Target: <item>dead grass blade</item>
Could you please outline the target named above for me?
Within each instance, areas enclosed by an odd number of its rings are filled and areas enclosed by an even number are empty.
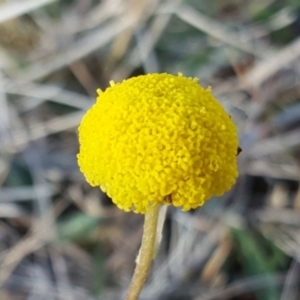
[[[284,179],[291,180],[295,180],[295,181],[299,180],[300,174],[300,169],[298,165],[296,164],[287,164],[271,162],[263,159],[256,159],[250,161],[245,165],[243,167],[248,175],[259,176],[267,176],[271,178]]]
[[[14,269],[20,263],[24,257],[33,252],[34,252],[42,247],[46,244],[53,240],[54,236],[53,227],[53,223],[51,226],[48,221],[52,218],[46,216],[35,222],[35,223],[30,233],[22,240],[14,246],[4,255],[0,258],[1,262],[0,279],[0,288],[9,277]]]
[[[273,75],[274,75],[279,71],[288,67],[292,67],[292,63],[299,59],[300,53],[300,37],[290,44],[267,59],[259,62],[242,78],[244,86],[251,89],[256,89],[260,87],[263,83]]]
[[[71,113],[65,116],[55,118],[46,122],[38,123],[32,126],[30,130],[27,132],[23,130],[17,130],[12,133],[12,143],[9,145],[7,145],[0,143],[0,147],[2,151],[5,151],[9,153],[13,153],[17,151],[26,146],[29,142],[48,136],[48,135],[67,130],[77,127],[85,112],[81,111],[79,112]]]
[[[130,0],[125,2],[126,4],[124,8],[124,17],[132,21],[132,26],[126,30],[120,35],[116,37],[116,38],[113,42],[110,56],[112,60],[117,60],[124,56],[129,46],[131,40],[137,28],[142,28],[147,20],[152,14],[155,9],[157,4],[157,0],[153,1],[143,0]]]
[[[300,273],[300,269],[299,258],[292,263],[287,275],[280,300],[297,300],[298,298],[299,284]]]
[[[170,1],[166,4],[171,13],[158,13],[154,18],[145,35],[137,39],[137,43],[138,45],[134,48],[127,64],[124,64],[114,70],[111,77],[118,82],[124,78],[127,78],[134,68],[138,67],[142,63],[147,71],[150,71],[147,67],[148,63],[147,63],[149,56],[153,50],[157,42],[163,33],[169,22],[172,16],[172,12],[177,10],[177,6],[178,8],[183,0],[173,0],[175,1]],[[163,4],[158,10],[158,12],[164,8]],[[154,71],[152,66],[152,71]]]
[[[286,151],[291,149],[300,145],[300,129],[296,129],[282,135],[278,135],[274,137],[268,138],[264,140],[260,141],[250,149],[246,152],[249,157],[253,157],[257,158]],[[300,42],[299,45],[300,47]]]
[[[54,58],[49,59],[46,61],[36,62],[25,71],[16,75],[20,80],[29,81],[33,81],[44,77],[90,54],[96,50],[104,46],[108,43],[117,35],[123,31],[130,26],[130,22],[125,23],[118,20],[113,22],[105,27],[97,30],[95,32],[91,33],[73,44],[66,50],[62,53],[55,55]]]
[[[4,87],[5,92],[11,94],[19,95],[32,98],[35,98],[37,105],[44,102],[49,100],[54,102],[83,110],[86,110],[91,104],[91,99],[88,97],[74,92],[68,91],[58,86],[53,85],[29,83],[25,85],[11,84],[6,84]]]
[[[6,2],[0,5],[0,23],[7,21],[11,19],[16,18],[22,15],[30,12],[40,7],[51,3],[58,0],[20,0],[18,1],[12,1]]]
[[[37,194],[41,197],[49,197],[53,195],[54,191],[53,187],[50,186],[52,185],[46,184],[37,184],[33,186],[13,187],[2,187],[0,190],[0,196],[1,202],[23,201],[35,198]]]
[[[193,300],[226,300],[231,299],[234,297],[242,295],[248,292],[265,288],[269,286],[279,285],[283,284],[286,276],[282,274],[273,274],[271,275],[265,275],[250,277],[246,279],[240,280],[232,284],[218,292],[214,292],[209,295],[201,295]]]
[[[224,25],[215,20],[210,18],[196,10],[186,5],[184,5],[177,10],[176,14],[180,19],[211,36],[221,41],[226,45],[228,45],[240,50],[246,53],[248,53],[260,58],[268,57],[270,54],[270,49],[263,49],[246,40],[241,40],[240,35],[230,32],[226,29],[224,29]]]

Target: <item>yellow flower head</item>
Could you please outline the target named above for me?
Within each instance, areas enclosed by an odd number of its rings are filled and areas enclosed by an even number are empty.
[[[150,207],[160,204],[172,204],[186,211],[201,206],[206,200],[215,195],[221,195],[232,187],[238,175],[236,159],[238,145],[237,132],[236,128],[230,117],[214,97],[209,89],[204,89],[197,83],[197,79],[187,78],[180,74],[177,76],[165,74],[150,74],[129,79],[117,84],[111,81],[111,86],[103,92],[98,90],[99,95],[96,102],[83,118],[79,130],[80,151],[78,155],[78,162],[81,170],[89,183],[93,186],[98,186],[111,197],[114,203],[123,210],[144,213],[148,211]]]

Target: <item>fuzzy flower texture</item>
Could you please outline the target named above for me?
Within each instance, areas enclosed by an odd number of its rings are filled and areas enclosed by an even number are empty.
[[[150,74],[131,78],[117,84],[111,81],[111,86],[104,91],[98,90],[98,97],[96,102],[83,118],[79,130],[80,150],[78,156],[78,162],[81,170],[89,183],[93,186],[98,186],[111,197],[114,203],[121,209],[138,213],[146,213],[151,207],[161,204],[171,204],[185,211],[199,207],[209,198],[220,195],[229,190],[235,182],[238,175],[236,157],[238,146],[237,130],[232,120],[212,94],[210,89],[205,89],[198,84],[198,78],[188,78],[181,75],[165,74]]]

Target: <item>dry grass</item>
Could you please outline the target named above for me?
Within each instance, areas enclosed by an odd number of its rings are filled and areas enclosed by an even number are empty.
[[[242,299],[293,300],[299,298],[300,202],[299,177],[300,122],[299,83],[299,5],[288,3],[284,6],[278,1],[216,1],[150,0],[54,1],[18,0],[0,2],[0,296],[0,300],[29,299],[121,299],[130,278],[140,241],[142,220],[140,216],[125,214],[115,209],[105,195],[87,185],[78,170],[75,157],[77,152],[77,127],[85,110],[93,103],[97,86],[105,89],[110,79],[119,80],[137,74],[151,72],[183,72],[187,75],[199,77],[204,85],[211,85],[214,91],[238,125],[243,152],[239,157],[241,176],[235,188],[221,199],[215,199],[190,215],[173,209],[169,210],[162,245],[153,267],[153,273],[140,299]]]

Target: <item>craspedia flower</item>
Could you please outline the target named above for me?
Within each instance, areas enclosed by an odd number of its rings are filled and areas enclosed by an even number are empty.
[[[132,210],[138,213],[146,213],[151,207],[161,204],[172,204],[177,207],[181,207],[184,211],[196,208],[202,205],[205,201],[213,196],[221,195],[232,187],[238,175],[236,157],[238,146],[237,130],[232,120],[212,94],[210,89],[205,89],[198,84],[197,79],[188,78],[181,75],[176,76],[165,74],[151,74],[135,77],[116,84],[111,81],[111,86],[103,92],[98,89],[98,97],[96,102],[83,118],[79,130],[80,150],[78,156],[78,162],[81,170],[89,183],[93,186],[98,186],[111,197],[114,203],[120,208],[126,211]]]

